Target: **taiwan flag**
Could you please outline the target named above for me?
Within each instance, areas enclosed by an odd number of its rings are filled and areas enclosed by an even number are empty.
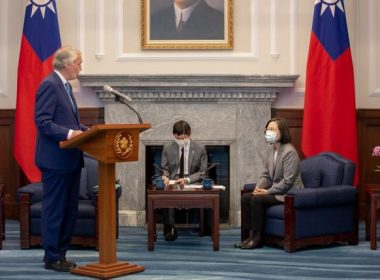
[[[16,160],[27,177],[32,182],[40,181],[40,172],[34,163],[35,153],[36,128],[34,122],[34,118],[35,94],[42,79],[48,75],[52,70],[52,59],[54,53],[61,45],[56,5],[55,0],[29,0],[26,8],[24,22],[19,59],[18,70],[16,111],[15,120],[14,149],[14,155]]]
[[[306,74],[306,83],[302,140],[302,150],[306,157],[327,151],[335,152],[357,163],[355,185],[358,181],[358,167],[356,113],[354,79],[353,67],[344,4],[343,0],[316,0],[315,3]]]

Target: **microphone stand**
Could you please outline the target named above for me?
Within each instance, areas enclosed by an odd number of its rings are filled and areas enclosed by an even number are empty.
[[[215,167],[216,166],[220,164],[218,163],[212,163],[211,165],[202,172],[200,176],[203,176],[208,177],[208,171]]]
[[[129,104],[124,99],[117,96],[115,96],[115,101],[117,101],[125,105],[134,112],[137,116],[140,124],[144,124],[143,123],[142,119],[139,113]]]
[[[163,168],[160,168],[157,164],[153,163],[153,166],[159,171],[161,175],[164,173],[162,169]]]

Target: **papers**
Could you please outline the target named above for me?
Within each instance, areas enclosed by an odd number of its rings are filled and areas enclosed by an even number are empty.
[[[184,189],[202,189],[203,186],[198,184],[188,184],[190,185],[186,185],[185,184]],[[213,189],[225,190],[225,186],[219,185],[213,185],[212,188]]]
[[[169,180],[169,185],[175,185],[176,184],[176,180]]]
[[[223,191],[227,188],[225,186],[221,185],[213,185],[212,188],[215,189],[223,190]]]

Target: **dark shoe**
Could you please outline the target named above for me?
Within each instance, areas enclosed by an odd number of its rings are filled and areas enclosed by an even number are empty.
[[[164,225],[163,229],[163,233],[164,237],[172,230],[170,229],[174,226],[168,225]]]
[[[250,241],[252,240],[249,238],[248,238],[243,241],[239,243],[234,244],[234,247],[237,248],[241,248],[241,246],[242,246],[249,242]]]
[[[173,226],[171,226],[166,232],[164,237],[166,241],[175,241],[177,239],[178,235],[176,228]]]
[[[61,258],[61,262],[64,264],[65,264],[69,265],[71,268],[75,268],[77,266],[75,262],[69,261],[65,259],[67,258],[63,258],[62,260]]]
[[[260,241],[251,240],[246,243],[241,245],[240,248],[241,249],[253,249],[262,248],[263,246],[262,242]]]
[[[54,262],[45,262],[45,269],[52,270],[60,272],[70,272],[71,268],[74,268],[68,264],[63,262],[64,261],[56,261]]]

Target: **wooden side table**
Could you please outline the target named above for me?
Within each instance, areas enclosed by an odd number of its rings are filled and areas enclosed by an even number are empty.
[[[380,184],[368,184],[366,188],[367,200],[367,211],[365,227],[366,231],[366,240],[370,240],[370,244],[371,250],[376,250],[377,248],[377,213],[380,208]]]
[[[212,209],[212,231],[213,251],[219,251],[219,220],[220,212],[219,208],[220,192],[219,190],[204,190],[200,189],[192,190],[184,190],[168,188],[164,190],[158,190],[152,189],[148,190],[147,203],[148,203],[147,207],[148,225],[148,251],[154,251],[154,242],[156,239],[156,228],[155,209],[162,208],[188,209],[193,208],[200,208],[198,209],[208,208]]]

